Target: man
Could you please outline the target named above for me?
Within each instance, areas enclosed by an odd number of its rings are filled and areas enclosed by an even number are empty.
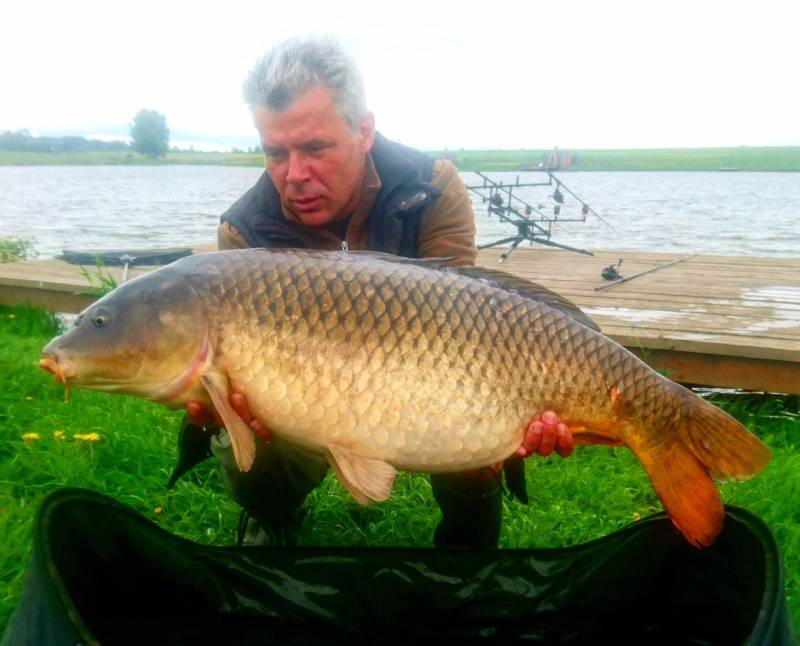
[[[474,216],[469,196],[453,165],[389,141],[376,132],[373,115],[367,110],[362,82],[353,61],[330,41],[289,41],[268,52],[247,78],[244,91],[265,156],[266,172],[223,216],[218,235],[219,249],[250,247],[298,247],[324,249],[369,249],[403,256],[452,258],[453,265],[473,265],[476,257]],[[233,393],[230,402],[260,438],[255,463],[250,473],[238,472],[224,432],[213,439],[212,448],[220,460],[227,485],[236,499],[274,542],[290,541],[299,523],[298,512],[306,495],[321,482],[327,470],[326,460],[276,440],[269,444],[269,431],[253,418],[242,395]],[[436,546],[494,547],[499,539],[502,505],[500,471],[488,468],[466,474],[432,475],[433,493],[444,515],[434,535]],[[535,452],[545,456],[555,451],[565,457],[571,454],[574,442],[566,426],[550,411],[531,422],[518,455],[523,457]],[[197,426],[211,423],[213,413],[192,402],[186,410]]]

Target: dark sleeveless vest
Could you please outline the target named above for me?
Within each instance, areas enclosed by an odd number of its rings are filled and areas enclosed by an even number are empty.
[[[381,186],[367,220],[368,241],[369,249],[409,257],[417,257],[420,221],[424,210],[440,196],[440,191],[430,184],[434,160],[428,155],[391,141],[377,133],[371,153]],[[221,221],[230,223],[252,247],[290,247],[311,248],[318,244],[303,226],[286,219],[282,212],[278,192],[265,171],[255,184],[221,216]]]

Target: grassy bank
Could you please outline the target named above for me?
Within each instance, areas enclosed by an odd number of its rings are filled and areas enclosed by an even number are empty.
[[[132,165],[138,166],[174,164],[199,165],[263,166],[263,155],[254,153],[188,152],[170,152],[164,157],[153,158],[136,153],[103,152],[99,151],[68,153],[41,153],[0,151],[0,166],[21,165]]]
[[[215,465],[207,460],[169,492],[164,487],[176,459],[176,432],[180,414],[137,399],[76,390],[65,403],[63,390],[37,367],[39,351],[56,330],[56,324],[49,316],[31,309],[0,308],[0,373],[4,382],[0,394],[0,627],[4,626],[19,597],[30,547],[31,521],[43,495],[61,486],[79,486],[104,493],[130,505],[171,532],[207,544],[233,544],[238,509],[228,498]],[[565,547],[607,534],[661,508],[644,474],[628,450],[584,446],[570,460],[531,458],[527,463],[530,506],[506,500],[502,547]],[[800,409],[797,397],[730,396],[717,402],[753,430],[772,448],[774,458],[767,470],[749,482],[723,486],[725,501],[745,507],[762,517],[776,535],[787,570],[787,594],[795,621],[800,618],[800,499],[798,488]],[[391,501],[361,509],[347,496],[331,476],[311,497],[300,543],[323,545],[430,546],[438,513],[425,476],[400,475]]]
[[[572,161],[571,171],[716,171],[725,170],[778,172],[783,171],[800,171],[800,147],[739,147],[729,148],[638,149],[620,150],[570,150]],[[0,151],[0,165],[156,165],[171,164],[257,166],[263,165],[262,155],[254,153],[171,152],[166,157],[154,159],[133,153],[111,153],[99,152],[77,153],[29,153]],[[448,155],[462,171],[518,171],[537,168],[551,150],[459,150],[455,151],[431,151],[436,155]]]
[[[571,171],[715,171],[726,170],[749,171],[800,171],[800,147],[739,147],[731,148],[632,149],[624,150],[571,150]],[[461,171],[475,170],[488,171],[514,171],[537,167],[551,150],[487,151],[459,151],[448,152]]]

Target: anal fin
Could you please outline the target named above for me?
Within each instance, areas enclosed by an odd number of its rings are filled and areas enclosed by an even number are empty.
[[[384,461],[357,455],[347,448],[340,445],[332,444],[328,446],[329,452],[328,460],[343,486],[359,504],[366,505],[370,500],[381,501],[388,499],[391,493],[394,480],[397,472],[393,466]]]

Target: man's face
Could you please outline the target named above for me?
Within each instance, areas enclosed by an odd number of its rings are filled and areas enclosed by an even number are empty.
[[[307,226],[320,226],[352,213],[362,194],[365,169],[365,155],[371,148],[375,138],[374,120],[371,114],[367,114],[354,132],[336,110],[331,93],[326,87],[319,86],[303,94],[282,112],[275,112],[263,106],[256,106],[253,113],[255,125],[259,133],[265,157],[266,169],[278,191],[284,210],[292,214]]]

